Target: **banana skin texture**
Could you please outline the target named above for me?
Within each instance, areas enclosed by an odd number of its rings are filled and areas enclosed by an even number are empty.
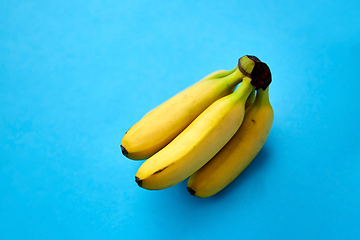
[[[187,188],[190,193],[191,194],[201,198],[210,197],[222,190],[234,180],[250,163],[256,156],[264,144],[270,132],[274,117],[273,109],[269,101],[269,86],[265,89],[267,90],[259,89],[254,103],[246,110],[245,117],[240,128],[227,144],[206,164],[190,177],[188,181]]]
[[[231,138],[239,128],[244,118],[245,110],[245,103],[249,95],[256,88],[250,83],[252,79],[245,77],[243,81],[236,91],[216,101],[207,108],[183,131],[170,143],[143,163],[136,174],[135,180],[140,187],[151,190],[158,190],[167,188],[179,183],[195,172],[214,156]]]
[[[120,146],[123,154],[130,159],[135,160],[143,160],[148,158],[163,148],[185,129],[196,117],[215,101],[233,92],[235,88],[244,78],[244,74],[249,75],[255,64],[254,59],[246,55],[239,59],[238,67],[230,71],[221,70],[213,73],[174,96],[149,112],[126,132],[123,138]]]

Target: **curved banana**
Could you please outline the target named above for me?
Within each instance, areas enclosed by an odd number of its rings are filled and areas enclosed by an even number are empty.
[[[245,74],[249,74],[254,66],[254,61],[252,56],[244,56],[239,61],[238,67],[230,71],[221,70],[213,73],[179,93],[149,112],[139,121],[126,132],[122,140],[121,145],[122,153],[129,158],[135,160],[140,160],[147,159],[164,147],[170,142],[182,131],[202,112],[210,105],[218,99],[227,95],[234,91],[235,87],[241,82]]]
[[[239,128],[244,117],[245,109],[245,103],[248,96],[255,87],[251,85],[249,78],[245,77],[239,88],[235,92],[216,101],[203,112],[182,132],[169,144],[142,164],[136,175],[136,181],[140,187],[151,190],[156,190],[170,187],[184,180],[200,168],[209,160],[226,144]]]
[[[229,184],[246,168],[259,152],[266,140],[268,136],[272,126],[274,116],[272,107],[269,101],[269,87],[267,87],[265,91],[261,89],[258,90],[255,102],[246,110],[245,117],[240,128],[228,143],[212,159],[189,178],[187,188],[190,193],[191,194],[202,198],[211,196],[219,192]]]
[[[270,84],[268,76],[269,70],[266,64],[259,61],[254,61],[255,65],[251,71],[251,79],[248,77],[244,77],[243,81],[236,91],[216,101],[205,110],[182,132],[170,143],[143,163],[136,174],[135,180],[140,187],[151,190],[157,190],[170,187],[182,181],[194,173],[213,157],[231,138],[238,130],[243,120],[245,112],[245,103],[250,93],[256,88],[265,88]]]

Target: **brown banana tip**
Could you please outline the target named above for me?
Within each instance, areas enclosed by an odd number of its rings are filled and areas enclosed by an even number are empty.
[[[187,187],[187,189],[191,195],[195,195],[196,191],[195,193],[195,189],[194,191],[191,187]]]
[[[120,145],[122,153],[126,158],[128,155],[128,151],[124,148],[126,147],[124,147],[121,145]]]
[[[255,65],[251,73],[251,84],[256,87],[256,89],[262,88],[264,90],[269,86],[272,80],[271,73],[271,72],[267,64],[263,62],[255,62]]]
[[[249,56],[247,57],[255,62],[261,62],[260,59],[255,56],[251,55],[247,55],[245,56]]]
[[[142,187],[142,180],[139,178],[135,176],[135,182],[139,185],[137,186]]]
[[[239,58],[238,63],[238,68],[241,73],[245,76],[251,78],[251,72],[248,71],[250,70],[246,69],[246,67],[247,64],[245,63],[245,66],[243,61],[242,63],[242,59],[244,59],[245,60],[247,58],[254,62],[254,63],[261,62],[256,56],[250,55],[244,55],[243,57]],[[247,62],[248,61],[244,61],[246,62]]]

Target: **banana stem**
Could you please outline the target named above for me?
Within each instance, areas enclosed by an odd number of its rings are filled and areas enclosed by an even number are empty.
[[[203,79],[201,80],[210,80],[223,78],[233,73],[236,69],[235,67],[234,69],[230,70],[220,70],[211,74],[207,76]],[[211,75],[213,76],[210,76]],[[211,77],[208,77],[209,76]]]
[[[239,59],[238,66],[239,70],[246,76],[251,78],[251,74],[253,69],[256,64],[256,62],[260,62],[260,61],[257,57],[248,55],[245,55]]]
[[[223,78],[230,75],[235,72],[238,67],[237,67],[233,68],[233,69],[226,72],[227,73],[222,76],[219,76],[219,78]]]
[[[248,97],[245,104],[245,109],[247,109],[255,100],[255,90],[253,90]]]
[[[244,77],[242,82],[238,89],[233,93],[236,94],[240,101],[244,101],[245,102],[250,94],[255,88],[256,87],[251,84],[251,79],[247,77]]]
[[[261,88],[257,90],[257,94],[255,102],[258,104],[270,104],[269,97],[269,85],[265,90],[261,89]]]
[[[238,68],[234,68],[236,69],[231,70],[231,74],[225,76],[218,79],[221,80],[222,82],[226,81],[229,86],[234,86],[241,82],[244,77],[243,73],[240,72]]]

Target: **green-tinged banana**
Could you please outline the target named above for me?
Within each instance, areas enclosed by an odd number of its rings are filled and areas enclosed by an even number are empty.
[[[245,109],[247,109],[255,100],[255,90],[253,90],[250,94],[248,98],[247,99],[246,103],[245,104]]]
[[[239,128],[244,117],[245,111],[245,103],[249,95],[255,88],[266,87],[269,83],[258,78],[259,75],[263,76],[263,72],[268,71],[267,64],[259,62],[256,62],[251,74],[252,79],[245,77],[236,91],[216,101],[207,108],[183,131],[170,143],[143,163],[136,174],[135,180],[140,187],[151,190],[157,190],[171,187],[187,178],[199,169],[217,153],[231,138]]]
[[[254,59],[257,57],[249,56],[245,56],[240,59],[237,67],[230,71],[217,71],[184,90],[149,112],[126,132],[122,140],[121,145],[122,153],[129,158],[135,160],[142,160],[150,157],[164,147],[170,142],[182,131],[202,112],[209,106],[218,99],[227,95],[234,91],[235,87],[240,83],[245,75],[249,75],[254,65]]]
[[[234,180],[250,163],[258,153],[264,144],[268,136],[272,126],[274,116],[272,107],[269,101],[269,86],[265,90],[259,89],[254,103],[246,110],[244,119],[240,128],[228,143],[212,159],[189,178],[187,188],[190,194],[200,197],[209,197],[219,192]]]

